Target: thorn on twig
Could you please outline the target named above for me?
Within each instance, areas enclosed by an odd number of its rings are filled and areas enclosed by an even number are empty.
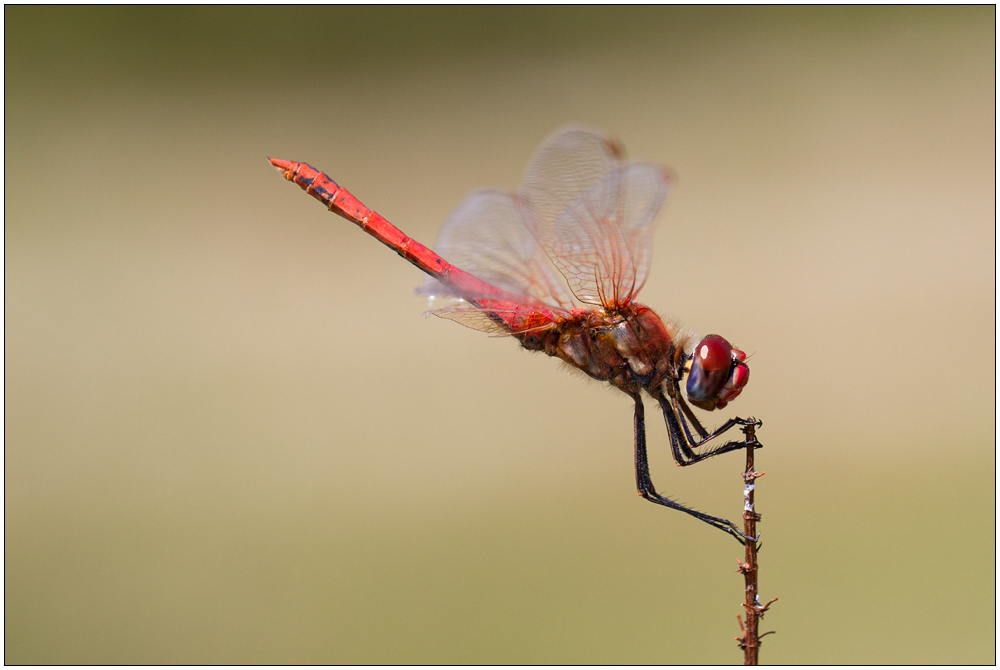
[[[772,604],[779,599],[775,597],[763,605],[748,605],[745,603],[743,603],[744,608],[747,610],[748,614],[752,611],[756,613],[759,618],[763,618],[764,613],[768,610],[771,604]]]
[[[741,631],[741,635],[734,638],[734,640],[738,642],[738,646],[745,651],[748,645],[747,640],[747,629],[740,615],[737,615],[738,622]],[[761,646],[760,641],[763,637],[776,633],[776,631],[769,631],[757,635],[757,648]]]
[[[746,651],[746,650],[750,644],[747,639],[749,632],[741,617],[737,615],[738,622],[741,631],[741,635],[734,638],[741,650]],[[755,645],[756,649],[760,647],[760,638],[767,634],[767,633],[758,636]]]

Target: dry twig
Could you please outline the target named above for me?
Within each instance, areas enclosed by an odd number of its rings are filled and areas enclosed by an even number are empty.
[[[745,579],[745,597],[746,625],[738,614],[741,633],[736,639],[744,653],[744,665],[757,665],[761,637],[770,633],[759,634],[758,629],[759,620],[777,598],[772,599],[764,605],[760,604],[758,592],[758,569],[757,554],[759,547],[757,542],[756,525],[761,518],[754,509],[754,497],[755,481],[765,474],[754,471],[754,452],[756,447],[755,430],[759,423],[751,423],[743,428],[746,438],[747,446],[746,469],[742,476],[745,482],[744,495],[744,534],[748,538],[745,542],[745,560],[738,563],[737,572],[742,573]]]

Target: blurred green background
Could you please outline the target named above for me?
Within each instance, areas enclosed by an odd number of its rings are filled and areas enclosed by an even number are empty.
[[[444,320],[420,318],[419,272],[285,181],[266,162],[267,155],[311,162],[414,237],[430,245],[451,208],[473,187],[515,188],[534,148],[558,125],[580,121],[617,133],[633,157],[670,165],[679,179],[659,230],[643,302],[702,334],[719,332],[752,354],[752,381],[731,411],[760,418],[761,595],[781,598],[765,618],[764,663],[995,663],[995,625],[995,8],[133,8],[5,7],[5,660],[10,663],[737,663],[743,580],[734,570],[742,551],[732,538],[635,496],[630,399],[538,356]],[[665,429],[649,409],[653,476],[660,489],[707,512],[737,519],[742,506],[741,455],[679,471],[670,460]]]

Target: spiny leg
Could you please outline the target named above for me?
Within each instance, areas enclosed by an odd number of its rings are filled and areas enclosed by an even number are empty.
[[[708,436],[708,432],[703,426],[683,398],[677,397],[675,404],[682,410],[680,414],[683,423],[686,429],[689,421],[699,435],[699,439],[704,439]],[[690,431],[686,430],[686,432],[689,442],[695,442]],[[687,421],[683,421],[686,417]]]
[[[702,446],[734,427],[761,423],[754,419],[731,418],[710,434],[705,434],[699,422],[695,428],[703,435],[701,439],[695,440],[686,421],[684,409],[691,415],[690,409],[678,398],[674,403],[661,395],[658,400],[664,415],[670,438],[672,452],[676,463],[681,466],[687,466],[717,455],[746,448],[751,445],[746,441],[730,441],[702,454],[695,454],[693,449]],[[753,441],[754,448],[761,448],[755,437]]]
[[[675,413],[687,439],[681,440],[677,446],[683,456],[681,460],[677,461],[677,450],[672,439],[671,444],[675,459],[679,464],[695,460],[697,455],[690,446],[707,438],[708,433],[686,403],[678,396],[671,396],[669,399],[675,409],[679,407],[681,411]],[[700,437],[696,440],[692,434],[691,425]]]
[[[635,418],[634,422],[635,434],[635,463],[637,487],[639,494],[645,499],[660,505],[686,513],[700,520],[733,536],[742,544],[748,539],[728,520],[708,515],[685,506],[657,493],[650,476],[649,471],[646,447],[644,419],[644,407],[641,397],[638,393],[633,396],[635,401]]]

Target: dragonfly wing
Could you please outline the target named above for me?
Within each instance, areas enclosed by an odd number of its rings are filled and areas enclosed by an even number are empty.
[[[652,241],[657,215],[666,197],[670,183],[669,173],[662,167],[641,163],[631,163],[613,169],[566,208],[556,220],[551,238],[547,242],[556,265],[566,279],[573,293],[582,302],[607,306],[624,304],[632,300],[645,283],[650,266]]]
[[[538,233],[549,236],[557,218],[569,205],[613,168],[620,165],[624,159],[624,149],[615,138],[598,130],[585,127],[569,126],[557,130],[544,141],[529,161],[519,193],[524,204],[530,206],[532,222]]]
[[[647,163],[626,162],[621,145],[608,135],[587,128],[571,127],[555,132],[532,157],[516,201],[525,224],[566,281],[575,297],[582,303],[609,306],[629,302],[640,290],[648,274],[652,241],[657,215],[671,188],[671,175],[665,168]]]
[[[575,305],[562,277],[529,231],[521,218],[514,194],[493,190],[484,190],[472,193],[463,200],[443,226],[435,250],[450,263],[508,294],[515,296],[524,308],[554,309],[558,312],[571,310]],[[475,294],[430,277],[418,291],[424,294],[469,300],[497,298],[496,294]]]
[[[462,307],[458,306],[433,310],[427,313],[448,319],[470,328],[488,333],[495,336],[504,336],[544,329],[558,322],[552,313],[521,306],[510,305],[506,306],[485,305],[477,307],[471,306]]]

